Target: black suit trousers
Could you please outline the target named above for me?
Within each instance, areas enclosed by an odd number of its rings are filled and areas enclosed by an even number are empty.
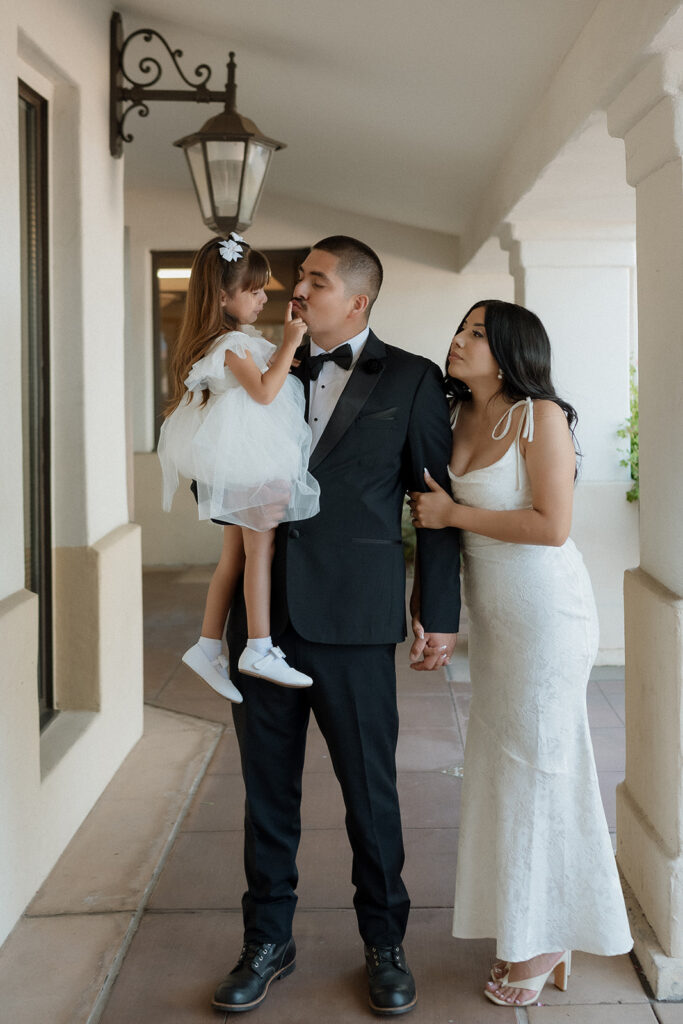
[[[405,933],[410,903],[401,875],[404,859],[400,813],[396,785],[395,755],[398,732],[394,645],[332,645],[307,642],[290,627],[278,640],[291,665],[313,677],[313,687],[296,690],[239,674],[236,663],[243,646],[231,639],[231,676],[245,697],[242,705],[232,705],[247,794],[245,814],[245,865],[248,888],[242,899],[246,940],[282,942],[291,935],[298,877],[296,863],[301,827],[300,808],[307,727],[311,710],[326,741],[346,807],[346,827],[353,854],[354,903],[361,937],[370,945],[397,945]]]

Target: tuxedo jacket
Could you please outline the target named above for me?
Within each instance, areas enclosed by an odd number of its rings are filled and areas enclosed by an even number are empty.
[[[407,490],[426,490],[424,467],[443,488],[450,489],[447,471],[451,448],[449,416],[438,367],[427,359],[383,343],[371,332],[309,461],[309,469],[320,485],[320,513],[312,518],[278,526],[272,576],[271,633],[275,639],[289,624],[306,640],[327,644],[393,644],[405,639],[405,569],[401,533],[401,514]],[[427,631],[457,633],[460,607],[458,530],[417,530],[422,623]],[[243,602],[235,600],[230,614],[229,635],[246,636]],[[309,376],[305,358],[309,350],[308,342],[296,352],[302,364],[293,371],[303,382],[308,407]]]

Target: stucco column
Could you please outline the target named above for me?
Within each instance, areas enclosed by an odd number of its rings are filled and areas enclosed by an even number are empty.
[[[674,52],[653,57],[608,109],[609,133],[625,139],[627,180],[636,188],[636,229],[638,280],[640,401],[640,523],[641,563],[625,576],[626,643],[626,778],[618,792],[618,861],[633,895],[632,914],[637,954],[658,999],[683,999],[683,633],[683,97],[683,53]]]
[[[575,499],[572,535],[587,564],[595,592],[600,622],[600,650],[598,661],[602,664],[624,664],[624,638],[622,581],[624,570],[638,564],[637,509],[624,499],[630,483],[628,471],[620,465],[620,441],[615,434],[628,415],[628,377],[633,328],[635,244],[633,226],[534,222],[504,224],[500,236],[501,246],[509,252],[510,271],[515,281],[515,300],[538,314],[549,333],[553,354],[553,377],[557,392],[574,405],[578,413],[577,436],[582,453]]]

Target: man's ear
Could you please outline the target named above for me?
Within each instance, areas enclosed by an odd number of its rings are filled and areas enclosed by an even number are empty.
[[[362,294],[358,294],[354,296],[351,313],[355,316],[367,316],[369,304],[369,299],[367,295]]]

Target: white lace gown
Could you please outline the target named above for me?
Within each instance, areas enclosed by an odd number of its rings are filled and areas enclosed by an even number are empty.
[[[249,352],[263,374],[276,348],[255,329],[245,325],[238,331],[231,331],[216,339],[208,354],[196,362],[184,383],[189,392],[162,425],[158,448],[163,476],[163,508],[169,511],[180,475],[197,482],[199,519],[213,518],[262,532],[279,522],[310,518],[319,512],[319,484],[308,471],[312,432],[305,420],[305,398],[301,381],[289,375],[274,400],[266,406],[253,400],[224,363],[227,349],[244,359]],[[207,404],[201,405],[203,389],[211,391]]]
[[[470,620],[469,644],[472,696],[466,744],[453,932],[459,938],[496,937],[499,958],[520,962],[542,953],[571,949],[606,955],[624,954],[632,945],[624,902],[600,795],[587,719],[586,686],[598,645],[598,621],[590,582],[581,556],[571,540],[558,547],[506,543],[464,531],[463,536],[465,593]],[[519,446],[520,435],[533,440],[533,403],[528,399],[513,406],[499,424],[498,438],[508,433],[513,410],[523,405],[513,445],[493,465],[451,478],[453,496],[460,504],[498,510],[531,508],[530,482]]]

